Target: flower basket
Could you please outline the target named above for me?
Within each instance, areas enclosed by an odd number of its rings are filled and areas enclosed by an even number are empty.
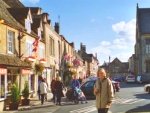
[[[35,64],[35,69],[36,73],[42,73],[44,69],[44,65],[40,63],[41,64]]]

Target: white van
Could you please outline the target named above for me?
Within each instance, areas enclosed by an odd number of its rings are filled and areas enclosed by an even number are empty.
[[[131,82],[135,82],[136,78],[134,75],[130,74],[127,76],[126,77],[126,82],[129,82],[127,83]]]

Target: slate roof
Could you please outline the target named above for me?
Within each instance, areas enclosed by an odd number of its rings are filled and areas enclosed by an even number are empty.
[[[0,0],[0,19],[2,19],[6,22],[4,23],[7,24],[14,27],[14,28],[23,29],[25,28],[18,22],[17,22],[9,12],[7,9],[8,8],[10,8],[4,1]]]
[[[17,8],[26,7],[18,0],[3,0],[5,3],[11,7]]]
[[[8,10],[15,19],[23,25],[25,24],[25,20],[27,17],[29,10],[29,8],[8,8]]]
[[[32,16],[33,15],[40,15],[38,14],[39,10],[43,10],[41,8],[37,7],[27,7],[30,8]]]
[[[17,57],[16,56],[12,56],[0,54],[0,65],[9,66],[22,67],[27,67],[31,68],[31,67],[30,63],[26,62],[25,62],[21,60]]]
[[[137,20],[140,32],[143,33],[150,33],[150,8],[137,8]]]
[[[41,23],[41,18],[33,18],[33,22],[32,26],[31,26],[33,31],[36,33],[37,33],[37,28],[39,28]]]

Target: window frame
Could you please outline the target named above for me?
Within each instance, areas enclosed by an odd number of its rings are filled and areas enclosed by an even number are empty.
[[[7,52],[10,54],[14,54],[15,46],[15,32],[11,30],[8,30],[7,33]],[[10,34],[11,34],[11,35],[10,36]]]

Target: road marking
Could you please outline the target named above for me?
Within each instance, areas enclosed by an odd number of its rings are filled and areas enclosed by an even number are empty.
[[[113,100],[113,104],[132,104],[140,102],[145,100],[146,99],[141,99],[133,98],[135,99],[131,98],[132,99],[126,98],[116,98]]]
[[[89,106],[82,108],[70,111],[70,113],[88,113],[96,110],[96,109],[95,105],[91,105],[93,106]]]
[[[70,111],[70,113],[89,113],[95,111],[97,111],[97,107],[96,109],[95,105],[91,105],[93,106],[89,106],[82,108]],[[108,113],[113,113],[110,111],[108,111]]]

